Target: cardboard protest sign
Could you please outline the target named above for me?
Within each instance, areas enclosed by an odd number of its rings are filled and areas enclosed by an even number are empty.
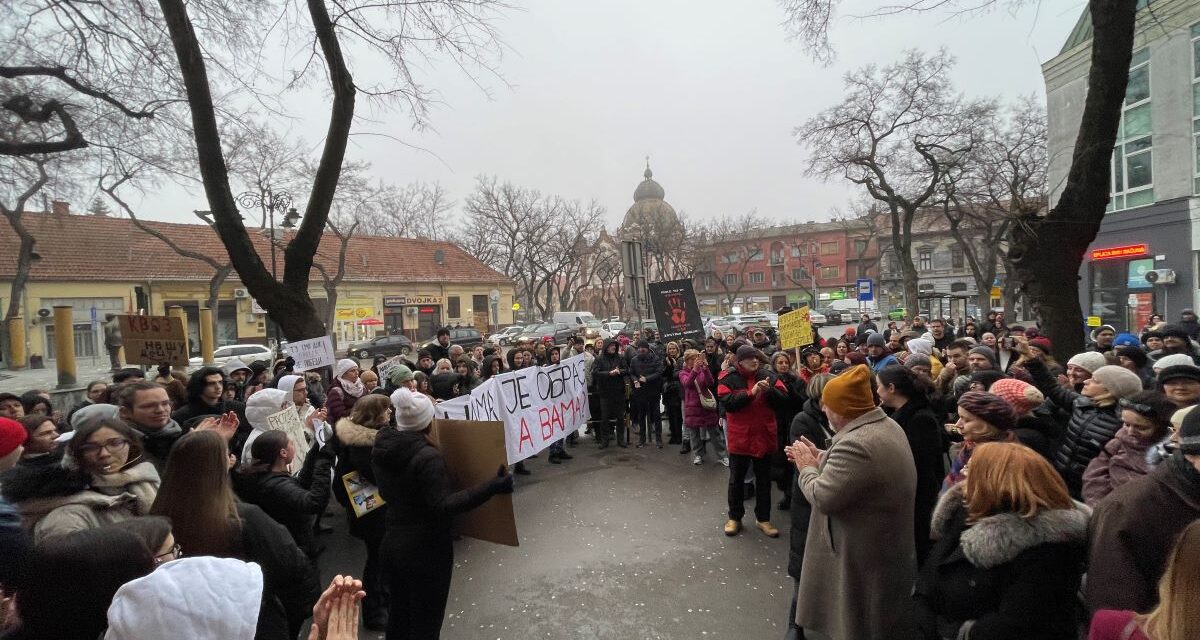
[[[648,287],[650,299],[653,305],[654,315],[663,342],[690,339],[701,342],[705,339],[704,327],[691,279],[678,280],[650,283]]]
[[[118,319],[127,363],[156,366],[160,364],[168,364],[178,367],[186,367],[189,363],[186,332],[181,318],[164,316],[120,315]]]
[[[287,352],[295,361],[294,371],[298,373],[326,366],[331,366],[335,364],[337,359],[329,336],[322,337],[294,342],[287,345]]]
[[[781,348],[785,350],[809,345],[814,343],[815,339],[812,325],[809,319],[809,307],[805,305],[796,310],[780,315],[778,328]]]
[[[444,458],[454,491],[478,485],[495,477],[500,466],[504,465],[506,460],[505,431],[503,423],[453,420],[434,420],[432,434]],[[455,530],[462,535],[507,546],[519,546],[519,542],[513,509],[512,495],[495,495],[479,507],[455,518]]]
[[[513,464],[545,449],[555,442],[584,427],[590,418],[585,377],[585,356],[578,355],[551,366],[533,367],[494,376],[472,391],[471,395],[440,403],[436,406],[436,415],[445,419],[498,421],[504,423],[508,463]]]
[[[296,455],[293,461],[293,469],[298,470],[303,466],[304,460],[310,448],[307,436],[307,431],[294,406],[289,406],[284,409],[267,417],[268,430],[284,431],[294,443],[296,450]]]

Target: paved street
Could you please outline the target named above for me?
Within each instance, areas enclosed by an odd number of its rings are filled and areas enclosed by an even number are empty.
[[[457,542],[455,574],[442,636],[444,640],[563,638],[616,639],[773,638],[782,636],[792,593],[786,571],[789,523],[788,512],[775,512],[772,520],[782,531],[779,539],[769,539],[754,529],[731,539],[723,535],[727,469],[711,459],[698,468],[675,447],[597,451],[586,436],[572,452],[577,458],[561,465],[548,465],[544,455],[528,464],[534,475],[519,478],[514,500],[521,544],[517,549],[467,539]],[[321,557],[324,580],[338,572],[360,573],[363,560],[361,543],[345,535],[341,513],[329,520],[339,531],[324,538],[330,549]],[[361,638],[383,637],[363,630]],[[751,513],[744,522],[753,525]]]

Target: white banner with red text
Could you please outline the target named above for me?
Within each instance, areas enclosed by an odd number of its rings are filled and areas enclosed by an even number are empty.
[[[585,372],[586,362],[583,354],[564,360],[557,365],[535,366],[494,376],[473,390],[470,395],[439,403],[436,408],[437,417],[444,419],[504,422],[508,464],[514,464],[545,449],[555,442],[584,427],[590,418]]]

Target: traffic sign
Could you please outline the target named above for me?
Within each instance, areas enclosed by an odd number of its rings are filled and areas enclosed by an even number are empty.
[[[859,302],[874,300],[873,285],[873,281],[870,279],[856,279],[857,298]]]
[[[519,303],[518,302],[514,302],[512,306],[512,310],[515,311],[519,311],[521,307]]]

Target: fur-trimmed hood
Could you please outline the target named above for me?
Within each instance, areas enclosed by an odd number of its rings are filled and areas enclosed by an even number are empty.
[[[342,418],[336,424],[335,430],[339,444],[343,446],[352,447],[370,447],[374,446],[375,440],[380,430],[363,426],[353,422],[348,418]]]
[[[1072,509],[1043,510],[1029,520],[1013,513],[1002,513],[982,518],[962,532],[960,546],[966,559],[978,568],[989,569],[1010,562],[1026,551],[1043,544],[1062,544],[1085,545],[1087,540],[1087,528],[1092,509],[1076,501]],[[931,526],[931,537],[936,540],[945,533],[951,521],[966,509],[963,500],[963,483],[954,486],[942,495],[934,511]]]

